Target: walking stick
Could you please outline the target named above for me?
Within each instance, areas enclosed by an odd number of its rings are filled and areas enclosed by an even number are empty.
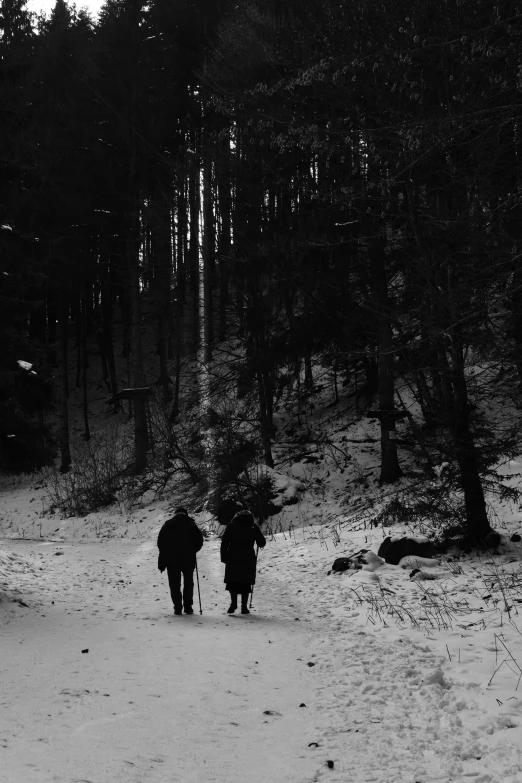
[[[250,603],[249,607],[252,608],[252,603],[254,590],[255,584],[253,584],[252,587]],[[256,556],[255,554],[256,560],[256,564],[257,566],[257,561],[259,549],[259,547],[260,546],[256,545]]]
[[[200,615],[202,615],[201,597],[200,592],[199,576],[198,572],[197,557],[196,558],[196,572],[197,580],[198,592],[200,611]]]

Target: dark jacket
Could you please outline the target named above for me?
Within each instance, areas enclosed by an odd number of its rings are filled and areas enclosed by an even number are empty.
[[[196,553],[202,548],[204,540],[202,532],[192,518],[185,514],[177,514],[165,522],[158,535],[157,544],[159,550],[158,567],[161,572],[170,564],[175,564],[182,568],[196,567]]]
[[[263,549],[266,544],[266,540],[259,527],[255,522],[252,514],[247,511],[239,511],[227,526],[221,541],[221,561],[226,563],[224,583],[241,582],[253,585],[256,579],[256,555],[254,549],[254,543]]]

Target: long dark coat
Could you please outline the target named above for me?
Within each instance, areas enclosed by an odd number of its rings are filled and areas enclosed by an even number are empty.
[[[226,564],[224,582],[229,583],[242,583],[252,585],[256,583],[256,556],[254,548],[255,543],[262,549],[266,544],[266,540],[259,527],[255,522],[252,514],[247,511],[239,511],[227,526],[221,541],[221,561]]]
[[[196,553],[202,548],[204,540],[203,534],[193,519],[186,514],[177,514],[165,522],[158,535],[157,544],[159,549],[158,568],[163,572],[167,565],[174,564],[181,568],[195,568],[196,562]]]

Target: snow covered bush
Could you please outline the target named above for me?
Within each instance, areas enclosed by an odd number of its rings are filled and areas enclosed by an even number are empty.
[[[49,502],[49,510],[60,513],[64,516],[82,516],[98,509],[112,504],[117,501],[127,468],[132,458],[130,439],[116,421],[112,426],[97,434],[93,435],[89,441],[77,440],[72,451],[72,467],[65,475],[54,469],[49,473],[46,489]]]

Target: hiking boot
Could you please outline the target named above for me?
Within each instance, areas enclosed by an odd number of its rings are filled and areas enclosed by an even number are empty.
[[[227,613],[231,614],[235,612],[237,608],[237,593],[235,593],[231,592],[231,603],[227,611]]]
[[[250,613],[248,607],[248,594],[242,594],[241,599],[241,613],[244,614],[248,614]]]
[[[184,609],[184,613],[189,615],[194,614],[192,607],[187,607]]]
[[[241,609],[241,613],[244,614],[250,614],[250,612],[247,606],[248,605],[242,605]]]
[[[182,613],[182,609],[180,608],[176,608],[175,606],[174,610],[174,614],[177,615],[181,615]]]

